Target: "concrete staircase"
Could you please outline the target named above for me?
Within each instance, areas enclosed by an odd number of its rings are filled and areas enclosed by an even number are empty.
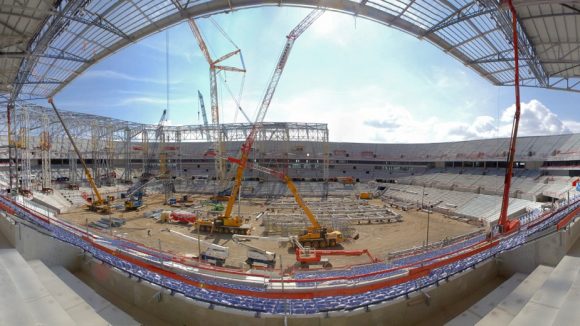
[[[580,321],[580,241],[577,242],[555,268],[539,265],[531,274],[527,275],[517,273],[488,295],[460,315],[450,321],[447,325],[478,325],[482,326],[513,325],[578,325]]]
[[[57,209],[61,212],[65,212],[73,206],[71,202],[64,197],[58,190],[54,190],[53,194],[44,194],[40,192],[34,191],[33,194],[35,199],[42,203],[46,204],[50,207]]]
[[[25,261],[15,248],[14,250],[0,233],[0,325],[140,325],[132,317],[121,311],[108,302],[62,267],[47,267],[41,260]]]

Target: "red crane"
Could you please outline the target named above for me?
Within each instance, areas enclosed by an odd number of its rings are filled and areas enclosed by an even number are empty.
[[[505,233],[518,229],[520,224],[519,220],[509,220],[507,214],[509,202],[509,194],[511,183],[516,146],[517,136],[521,110],[520,105],[519,74],[518,42],[517,21],[516,11],[511,0],[506,0],[512,16],[513,42],[515,71],[515,82],[514,80],[516,108],[512,128],[505,178],[504,181],[504,190],[502,199],[502,203],[499,220],[498,224],[500,228],[500,232]]]

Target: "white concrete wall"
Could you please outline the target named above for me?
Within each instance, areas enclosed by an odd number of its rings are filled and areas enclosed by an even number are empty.
[[[530,273],[539,265],[556,266],[563,257],[577,240],[580,236],[580,223],[573,223],[568,228],[536,240],[523,246],[501,254],[498,260],[501,275],[510,275],[516,272],[525,273]]]
[[[77,271],[80,267],[80,256],[82,250],[40,233],[23,224],[18,223],[14,224],[4,217],[0,217],[0,231],[6,238],[18,251],[22,255],[25,260],[31,260],[38,259],[48,266],[62,266],[71,271]]]

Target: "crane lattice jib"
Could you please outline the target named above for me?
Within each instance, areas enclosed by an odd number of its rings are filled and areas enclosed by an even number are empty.
[[[198,94],[200,106],[202,113],[203,121],[204,125],[206,128],[206,136],[208,141],[210,141],[210,133],[208,127],[208,121],[204,103],[203,97],[200,91],[198,89]]]
[[[240,162],[237,167],[236,176],[224,215],[226,217],[230,216],[241,185],[241,181],[248,157],[251,151],[256,135],[261,127],[274,94],[282,73],[286,64],[293,45],[295,41],[315,20],[321,16],[324,11],[316,9],[306,16],[290,33],[287,37],[287,41],[281,54],[259,109],[253,126],[244,144],[242,145]]]
[[[51,105],[67,136],[83,167],[85,174],[94,194],[97,198],[97,202],[93,204],[100,205],[105,203],[99,192],[92,176],[80,151],[76,145],[72,136],[60,114],[55,105],[52,98],[49,98],[48,101]]]
[[[249,163],[249,167],[255,170],[277,177],[283,181],[291,192],[296,202],[299,206],[304,212],[311,223],[313,228],[320,229],[321,227],[318,221],[315,216],[303,200],[291,178],[286,175],[282,172],[255,164]]]

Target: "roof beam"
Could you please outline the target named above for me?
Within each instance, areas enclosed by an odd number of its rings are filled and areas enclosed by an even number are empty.
[[[4,52],[0,51],[0,58],[28,58],[34,56],[41,58],[47,58],[61,60],[65,60],[78,62],[85,63],[90,63],[93,61],[89,59],[84,59],[77,56],[69,55],[64,53],[58,54],[35,54],[23,52]]]
[[[68,15],[70,13],[77,14],[90,0],[84,0],[80,1],[67,2],[57,15],[54,15],[46,19],[46,28],[41,28],[29,43],[28,48],[26,52],[32,54],[32,55],[23,59],[20,65],[19,71],[13,83],[15,86],[12,91],[10,100],[15,101],[18,97],[22,88],[27,82],[33,69],[41,55],[45,53],[53,39],[63,30],[68,22],[64,16]]]
[[[0,21],[0,25],[4,26],[7,29],[12,31],[22,37],[30,37],[30,35],[27,35],[21,31],[12,26],[9,25],[5,22],[1,20]]]
[[[75,15],[63,15],[64,18],[84,24],[101,28],[125,39],[132,41],[131,37],[126,34],[120,29],[103,17],[98,14],[93,13],[87,10],[83,10],[83,13],[90,15],[93,19],[87,19],[81,16]]]
[[[492,9],[484,9],[480,8],[479,10],[466,14],[462,14],[463,11],[468,10],[475,4],[475,1],[460,8],[453,12],[453,13],[437,24],[428,29],[421,37],[428,35],[455,24],[477,17],[483,15],[491,13]]]
[[[548,86],[548,77],[537,57],[535,50],[518,18],[517,26],[520,31],[518,34],[518,47],[521,54],[520,59],[526,61],[528,68],[538,81],[540,85]],[[499,28],[501,29],[504,34],[507,41],[511,44],[512,40],[512,27],[511,20],[504,7],[499,5],[497,1],[493,0],[481,0],[484,5],[490,8],[494,9],[491,14]]]

